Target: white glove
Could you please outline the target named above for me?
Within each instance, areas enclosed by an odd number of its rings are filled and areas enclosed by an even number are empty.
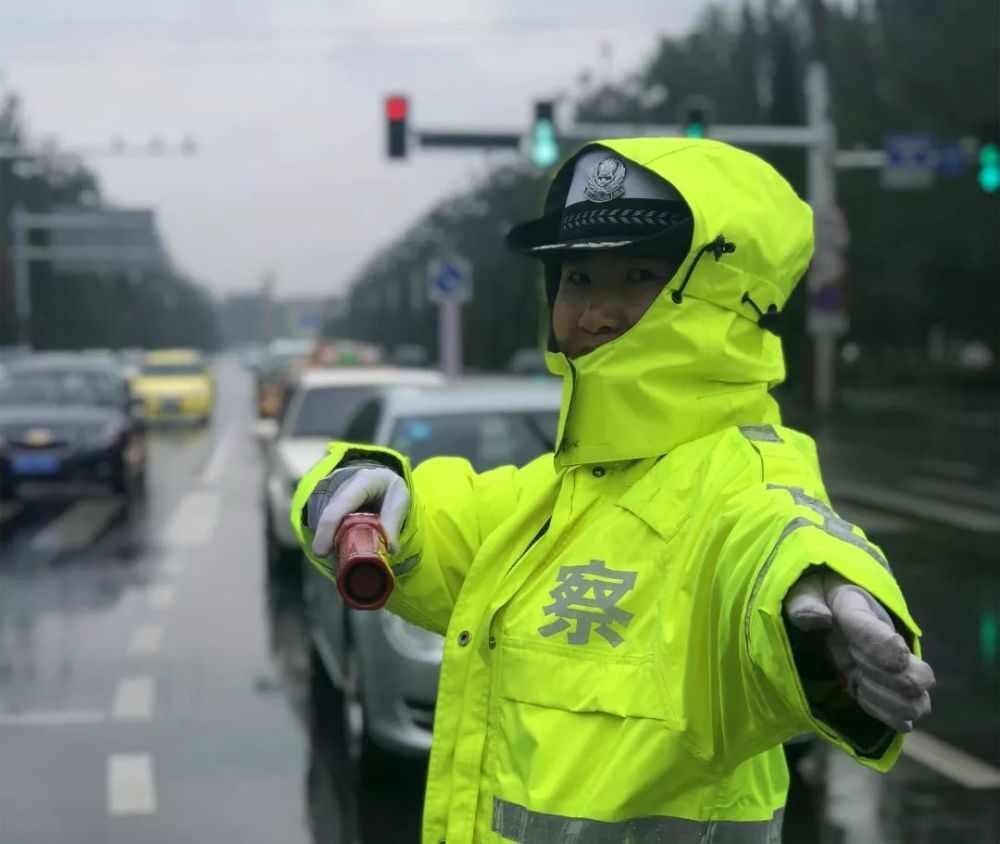
[[[338,529],[345,516],[362,509],[377,512],[391,552],[398,553],[398,542],[402,526],[409,512],[411,498],[404,479],[390,469],[372,462],[365,461],[338,468],[319,484],[310,496],[306,509],[306,523],[315,532],[311,550],[319,557],[328,557],[336,553],[334,541]]]
[[[868,714],[897,731],[908,732],[913,729],[913,723],[931,711],[929,691],[936,683],[930,666],[912,653],[903,638],[897,633],[890,617],[882,605],[868,592],[831,571],[806,574],[793,585],[784,601],[784,608],[790,623],[802,631],[827,630],[826,642],[836,665],[848,677],[848,691]]]

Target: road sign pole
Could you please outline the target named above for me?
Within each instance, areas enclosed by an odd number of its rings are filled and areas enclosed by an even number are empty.
[[[30,261],[28,255],[28,227],[22,210],[18,206],[12,213],[13,247],[11,251],[13,260],[15,297],[15,333],[17,345],[27,349],[32,347],[31,291],[30,282]]]
[[[446,377],[457,377],[461,374],[463,357],[462,337],[461,302],[454,300],[443,300],[439,306],[439,364]]]
[[[808,124],[819,141],[807,148],[807,199],[816,215],[836,215],[836,204],[835,157],[837,146],[835,129],[830,113],[830,101],[827,68],[825,60],[826,46],[825,0],[812,0],[810,5],[812,36],[812,57],[806,69],[805,89]],[[846,316],[841,312],[816,312],[822,284],[839,284],[843,281],[835,276],[821,281],[815,268],[809,271],[810,321],[814,343],[813,405],[823,414],[830,409],[834,400],[836,367],[836,339]],[[816,244],[817,251],[823,250],[824,258],[838,247],[829,242],[828,226],[819,226],[820,242]]]
[[[439,366],[448,377],[456,377],[461,374],[463,361],[461,308],[463,303],[470,300],[472,295],[472,268],[468,261],[457,254],[430,262],[428,269],[428,300],[438,303],[438,340]]]

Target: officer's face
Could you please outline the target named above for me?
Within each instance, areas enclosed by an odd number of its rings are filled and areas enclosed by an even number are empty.
[[[553,328],[560,350],[570,358],[576,358],[620,336],[638,321],[656,298],[676,270],[675,264],[660,258],[629,257],[610,254],[599,254],[565,260],[562,267],[559,286],[553,309]]]

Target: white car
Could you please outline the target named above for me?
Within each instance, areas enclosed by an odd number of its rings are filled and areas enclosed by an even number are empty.
[[[312,707],[317,726],[332,728],[337,739],[346,740],[348,754],[361,764],[361,771],[376,771],[396,754],[420,756],[430,748],[442,646],[442,637],[411,625],[386,611],[347,611],[333,583],[307,563],[303,589],[311,641]],[[461,379],[440,387],[397,387],[382,389],[360,406],[346,430],[346,440],[389,446],[407,455],[414,466],[434,455],[464,456],[478,472],[506,464],[523,465],[554,447],[562,388],[561,380],[553,378],[478,377]]]
[[[257,437],[266,442],[265,523],[269,574],[294,578],[301,575],[299,547],[289,521],[289,513],[293,494],[300,478],[321,459],[330,440],[344,438],[346,425],[357,408],[380,386],[391,384],[442,384],[445,378],[439,371],[389,367],[357,367],[307,368],[296,377],[279,420],[262,420],[258,422]]]

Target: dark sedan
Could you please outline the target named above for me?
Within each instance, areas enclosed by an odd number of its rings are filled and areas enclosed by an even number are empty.
[[[145,449],[141,422],[133,416],[133,402],[125,378],[112,365],[76,356],[40,356],[9,363],[0,374],[0,496],[14,498],[20,485],[26,482],[67,481],[97,481],[108,485],[117,493],[131,494],[141,491],[145,476]]]

